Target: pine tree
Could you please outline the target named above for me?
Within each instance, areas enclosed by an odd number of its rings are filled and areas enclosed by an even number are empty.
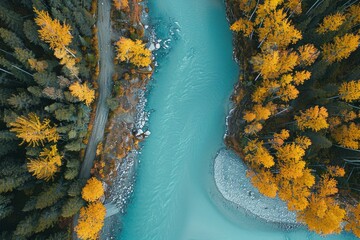
[[[66,218],[71,217],[79,212],[80,208],[82,208],[84,205],[84,201],[79,197],[72,197],[67,200],[63,206],[61,212],[61,216]]]
[[[345,59],[349,57],[351,53],[357,49],[360,44],[360,35],[348,34],[343,35],[345,36],[340,37],[338,36],[334,38],[334,43],[330,43],[324,44],[322,48],[324,60],[329,62],[330,63],[331,63]]]
[[[315,106],[308,109],[304,112],[300,111],[300,116],[295,116],[295,119],[297,122],[298,127],[302,130],[305,129],[311,129],[315,131],[318,131],[322,129],[327,128],[330,126],[327,122],[328,113],[326,108],[324,107]]]
[[[87,106],[88,106],[92,103],[95,98],[95,92],[94,90],[89,88],[87,84],[87,83],[80,84],[79,82],[76,82],[71,85],[70,85],[69,89],[71,93],[74,97],[77,97],[80,101],[84,101]]]
[[[133,64],[138,67],[145,67],[151,64],[151,54],[150,50],[145,48],[145,44],[140,40],[133,41],[133,40],[126,38],[122,37],[115,43],[117,52],[115,59],[120,61],[121,62],[129,62]]]

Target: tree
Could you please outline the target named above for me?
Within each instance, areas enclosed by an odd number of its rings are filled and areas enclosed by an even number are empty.
[[[355,101],[360,99],[360,80],[353,80],[351,81],[342,83],[339,88],[339,95],[340,99],[347,101],[345,102],[350,102]]]
[[[318,57],[320,53],[321,52],[317,50],[313,44],[305,44],[307,45],[300,46],[298,49],[299,53],[299,57],[300,65],[305,66],[309,66],[315,62]]]
[[[86,184],[82,191],[82,198],[87,201],[89,202],[93,202],[99,200],[104,194],[104,189],[101,181],[100,181],[94,177],[93,177],[89,179]]]
[[[345,216],[345,210],[340,208],[333,198],[321,198],[317,196],[312,195],[310,199],[309,205],[304,211],[300,212],[298,216],[298,220],[306,223],[310,231],[314,231],[320,234],[324,234],[341,233],[341,227],[340,225],[343,220]]]
[[[359,149],[360,143],[359,144],[360,138],[360,125],[352,122],[348,125],[345,124],[332,130],[331,132],[331,136],[335,139],[336,142],[342,146],[353,149]]]
[[[61,212],[61,216],[66,218],[71,217],[79,212],[80,208],[84,206],[84,201],[79,197],[72,197],[68,199],[63,206]]]
[[[126,38],[122,37],[115,43],[117,52],[115,59],[120,61],[121,62],[125,62],[123,61],[129,62],[133,64],[138,67],[145,67],[151,64],[151,52],[149,49],[145,48],[145,44],[140,40],[133,41],[133,40]]]
[[[0,195],[0,221],[11,214],[13,211],[13,206],[11,206],[11,201],[12,197],[10,196]]]
[[[269,168],[273,166],[275,164],[274,159],[269,152],[263,145],[263,141],[259,141],[255,139],[256,140],[249,141],[244,149],[244,153],[246,154],[244,160],[247,162],[256,166],[264,166],[265,168]]]
[[[106,209],[102,203],[100,202],[93,202],[95,203],[91,203],[86,207],[82,207],[80,210],[80,214],[77,226],[76,225],[75,230],[79,238],[84,239],[97,239],[99,233],[103,226],[106,213]]]
[[[35,208],[38,209],[43,209],[45,208],[53,205],[66,195],[66,187],[60,183],[54,183],[53,185],[49,186],[36,197],[36,201]]]
[[[253,24],[254,23],[246,19],[242,18],[240,18],[240,19],[236,21],[231,25],[230,29],[233,31],[238,32],[242,32],[246,37],[250,36],[254,29]]]
[[[74,97],[77,97],[80,101],[84,101],[87,106],[88,106],[92,103],[95,98],[95,92],[94,90],[89,88],[87,84],[87,83],[80,84],[79,82],[75,82],[69,86],[69,89],[71,93]]]
[[[40,152],[40,157],[37,159],[29,159],[29,163],[27,165],[29,172],[33,174],[37,179],[42,179],[46,181],[48,181],[53,178],[55,173],[59,171],[59,167],[62,165],[61,158],[62,158],[59,153],[57,149],[56,145],[51,145],[50,149],[44,148],[42,152]]]
[[[251,178],[251,183],[257,188],[260,193],[266,196],[271,198],[275,198],[276,194],[277,194],[278,188],[276,181],[276,180],[272,174],[269,170],[262,170],[258,169],[258,174],[251,170],[247,171],[247,177]]]
[[[45,119],[41,122],[38,116],[34,113],[29,113],[28,116],[21,116],[16,118],[15,122],[11,122],[9,125],[11,126],[10,131],[15,133],[18,138],[22,139],[22,144],[26,142],[30,146],[34,147],[39,145],[44,145],[44,141],[52,142],[56,143],[60,137],[56,131],[56,127],[50,127],[50,119]]]
[[[57,19],[53,20],[46,11],[40,10],[40,11],[34,8],[34,12],[38,15],[35,19],[35,23],[41,28],[38,32],[40,36],[40,39],[44,41],[50,45],[50,49],[54,50],[54,54],[57,58],[61,60],[59,64],[65,65],[70,71],[72,75],[77,76],[78,74],[78,70],[75,66],[75,55],[68,48],[68,46],[71,42],[73,37],[70,32],[71,31],[71,27],[65,23],[61,24]]]
[[[39,61],[33,58],[29,58],[28,61],[29,64],[31,68],[39,72],[44,72],[48,66],[47,62],[45,60]]]
[[[295,119],[299,128],[302,130],[307,129],[311,129],[315,131],[318,131],[322,129],[327,128],[330,126],[327,122],[328,113],[326,108],[324,107],[315,106],[308,109],[304,112],[300,111],[300,116],[295,116]]]
[[[325,17],[322,23],[316,30],[318,33],[323,34],[330,31],[337,31],[342,25],[345,21],[346,19],[345,15],[344,15],[340,13],[336,13],[336,14],[329,15]]]
[[[360,43],[360,35],[350,34],[345,34],[344,36],[340,37],[338,36],[334,38],[334,43],[328,43],[323,45],[322,47],[323,55],[323,59],[328,62],[331,63],[345,59],[349,57],[351,53],[355,51],[358,47]]]

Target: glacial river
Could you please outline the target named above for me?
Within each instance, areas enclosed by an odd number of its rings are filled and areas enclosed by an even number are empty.
[[[150,18],[158,38],[162,39],[161,46],[171,50],[160,50],[157,59],[159,66],[156,71],[149,96],[147,109],[151,111],[149,126],[152,133],[143,146],[134,194],[126,215],[121,219],[122,229],[117,238],[124,240],[248,240],[325,239],[302,228],[287,230],[263,222],[245,214],[224,201],[215,187],[213,177],[213,160],[220,148],[224,147],[223,138],[225,131],[225,118],[230,106],[229,99],[233,86],[236,82],[239,69],[232,57],[232,37],[226,18],[223,0],[149,0]],[[354,239],[349,233],[325,238],[328,239]],[[164,42],[168,38],[172,40]]]

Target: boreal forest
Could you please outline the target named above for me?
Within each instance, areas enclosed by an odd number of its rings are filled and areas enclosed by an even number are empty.
[[[228,15],[231,20],[231,29],[234,33],[234,43],[237,57],[241,70],[240,77],[232,98],[236,106],[229,120],[229,131],[225,142],[240,155],[249,167],[247,174],[254,186],[263,194],[271,198],[278,197],[287,203],[288,209],[296,212],[298,221],[307,225],[310,230],[323,234],[339,233],[343,228],[360,237],[360,108],[359,104],[360,96],[360,3],[356,0],[333,1],[329,0],[228,0]]]

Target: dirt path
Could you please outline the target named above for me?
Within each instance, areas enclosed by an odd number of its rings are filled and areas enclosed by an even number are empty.
[[[95,119],[91,135],[89,139],[80,173],[79,178],[90,178],[90,171],[93,166],[93,162],[95,158],[97,145],[103,138],[104,132],[108,117],[109,109],[106,103],[106,99],[111,95],[112,75],[114,70],[113,61],[113,51],[111,43],[111,24],[110,20],[111,0],[98,0],[98,16],[97,20],[98,38],[100,57],[100,70],[98,83],[99,85],[99,94],[97,106]]]

